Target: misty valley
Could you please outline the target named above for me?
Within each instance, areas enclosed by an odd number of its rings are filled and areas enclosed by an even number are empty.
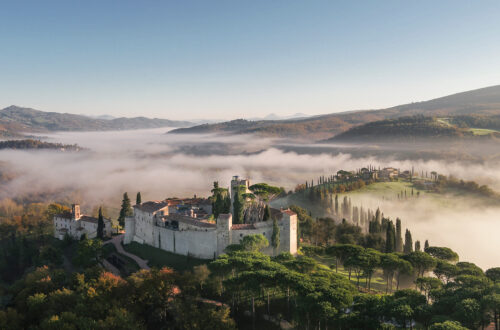
[[[311,142],[292,138],[209,133],[197,134],[171,134],[169,127],[123,131],[31,133],[30,140],[8,140],[0,152],[0,208],[2,296],[4,307],[17,306],[21,294],[28,295],[28,310],[36,304],[56,303],[56,299],[90,299],[77,293],[81,285],[97,291],[106,282],[115,290],[138,290],[122,297],[125,302],[149,293],[148,283],[172,283],[158,292],[176,303],[165,302],[166,315],[146,322],[147,329],[169,324],[179,327],[209,318],[213,328],[305,328],[315,323],[342,328],[368,328],[373,320],[393,327],[424,326],[452,319],[473,328],[488,321],[484,318],[466,318],[446,308],[457,285],[480,287],[465,281],[498,281],[500,190],[499,157],[492,153],[496,141],[466,142],[425,140],[411,141],[382,140],[363,143],[356,141]],[[78,320],[95,328],[118,324],[117,328],[144,326],[139,309],[132,300],[115,312],[113,321],[105,318],[96,323],[80,315]],[[11,308],[0,314],[0,321],[21,325],[30,321]],[[386,308],[375,317],[358,318],[371,303]],[[36,294],[31,296],[8,287],[15,282]],[[68,313],[56,321],[45,321],[45,326],[67,323]],[[405,317],[397,308],[403,304],[414,311]],[[43,278],[51,278],[51,284],[42,291],[39,287]],[[70,276],[82,274],[78,285]],[[330,283],[330,291],[325,291],[323,280]],[[224,230],[225,213],[231,217]],[[306,296],[314,292],[321,295],[313,299]]]

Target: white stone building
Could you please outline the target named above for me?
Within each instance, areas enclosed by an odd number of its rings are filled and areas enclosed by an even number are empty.
[[[147,202],[134,206],[134,216],[125,218],[125,231],[124,244],[128,244],[133,241],[143,244],[147,244],[173,253],[207,259],[212,259],[223,253],[226,247],[231,244],[238,244],[243,237],[252,234],[263,234],[270,243],[273,231],[273,221],[258,222],[251,224],[232,224],[232,214],[221,214],[215,223],[181,214],[169,214],[169,201]],[[271,255],[286,252],[297,254],[297,215],[289,210],[276,210],[276,217],[280,232],[280,245],[276,251],[270,246],[261,252]]]
[[[83,234],[86,234],[88,238],[95,238],[97,235],[97,227],[98,219],[93,217],[80,214],[80,206],[77,204],[73,204],[71,214],[69,211],[62,214],[55,215],[53,219],[54,227],[54,237],[61,240],[67,235],[75,239],[79,240]],[[111,220],[104,218],[104,226],[103,230],[104,236],[111,236],[113,230]]]

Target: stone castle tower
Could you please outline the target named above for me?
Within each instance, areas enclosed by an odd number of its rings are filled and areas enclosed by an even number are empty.
[[[80,219],[81,215],[80,210],[80,205],[78,204],[72,204],[72,218],[75,220]]]
[[[233,176],[231,183],[230,191],[231,197],[231,214],[234,214],[234,207],[233,207],[235,195],[241,185],[245,187],[245,193],[250,193],[250,188],[249,190],[250,184],[250,180],[248,179],[240,179],[239,176]]]

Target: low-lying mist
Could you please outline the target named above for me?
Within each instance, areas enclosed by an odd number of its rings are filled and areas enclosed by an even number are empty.
[[[351,196],[353,205],[358,205],[375,210],[379,206],[385,216],[391,218],[394,222],[397,217],[401,218],[404,238],[404,231],[407,227],[412,233],[413,242],[420,240],[422,249],[427,238],[432,246],[446,246],[451,248],[459,254],[461,261],[470,261],[485,269],[500,265],[500,241],[497,236],[500,231],[500,205],[489,205],[479,198],[454,195],[441,195],[431,194],[407,200],[400,201],[396,199],[389,200],[363,194]]]
[[[22,200],[28,196],[37,196],[67,203],[78,202],[89,208],[99,204],[110,203],[118,207],[123,192],[128,191],[131,197],[140,190],[144,200],[158,200],[171,197],[209,196],[213,181],[219,181],[220,185],[227,187],[232,176],[237,175],[248,177],[254,182],[264,181],[291,190],[298,184],[322,175],[332,174],[341,169],[351,170],[370,165],[383,167],[390,166],[402,169],[429,172],[433,171],[489,185],[496,190],[500,190],[500,171],[499,162],[448,162],[444,160],[402,160],[395,157],[386,157],[351,155],[348,146],[344,146],[342,152],[306,153],[303,148],[298,153],[293,149],[302,147],[286,141],[244,136],[185,135],[165,134],[166,129],[136,130],[137,131],[61,133],[46,135],[47,141],[68,144],[75,143],[91,150],[82,152],[70,152],[31,150],[0,150],[0,161],[2,172],[7,171],[12,178],[2,183],[0,198],[15,198]],[[416,203],[402,209],[388,205],[384,206],[384,212],[392,217],[400,216],[412,231],[417,239],[429,239],[433,245],[447,245],[458,251],[462,258],[476,262],[483,267],[494,265],[499,256],[500,246],[493,233],[498,233],[500,228],[500,211],[496,207],[478,209],[465,206],[444,211],[437,205]]]

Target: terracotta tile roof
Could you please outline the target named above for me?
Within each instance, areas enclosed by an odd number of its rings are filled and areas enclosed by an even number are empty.
[[[144,212],[148,212],[150,213],[155,212],[169,205],[168,202],[164,201],[160,202],[154,201],[149,201],[138,205],[134,205],[134,208],[136,208]]]
[[[297,215],[296,213],[290,210],[283,210],[282,212],[290,216]]]

